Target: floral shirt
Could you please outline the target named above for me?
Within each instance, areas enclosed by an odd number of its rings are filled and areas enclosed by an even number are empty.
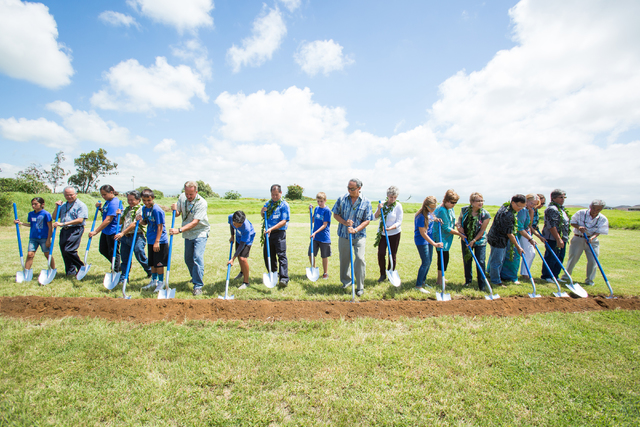
[[[501,248],[506,248],[509,241],[508,234],[513,234],[513,231],[515,223],[515,218],[512,210],[508,207],[502,206],[497,212],[492,225],[487,235],[487,241],[492,247]]]
[[[568,242],[570,230],[569,218],[565,212],[558,209],[556,206],[551,205],[545,210],[544,221],[544,226],[542,234],[545,239],[556,241],[551,232],[551,228],[556,227],[557,231],[564,242]]]

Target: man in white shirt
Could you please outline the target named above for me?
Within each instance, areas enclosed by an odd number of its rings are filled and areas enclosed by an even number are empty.
[[[606,205],[604,201],[597,199],[592,201],[589,208],[580,210],[572,215],[570,223],[574,230],[574,235],[570,242],[568,263],[566,267],[569,274],[571,274],[579,259],[584,251],[587,257],[587,277],[585,283],[587,285],[594,285],[594,281],[597,270],[597,264],[587,244],[584,234],[586,234],[595,253],[599,256],[599,245],[598,236],[602,234],[608,234],[609,227],[607,218],[600,213]],[[566,274],[559,280],[568,281]]]

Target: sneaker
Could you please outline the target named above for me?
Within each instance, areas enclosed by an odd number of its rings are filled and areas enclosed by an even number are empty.
[[[364,291],[363,289],[360,289],[356,291],[356,295],[359,297],[363,295]]]
[[[154,293],[157,293],[165,287],[163,282],[161,282],[157,281],[157,285],[154,291]]]
[[[278,286],[282,288],[286,288],[288,284],[288,282],[287,282],[282,279],[281,279],[278,284]]]
[[[241,272],[239,272],[237,276],[233,279],[236,280],[237,280],[243,277],[243,273]]]
[[[427,290],[420,286],[421,287],[416,287],[414,288],[420,292],[427,294],[428,294],[431,292]]]
[[[520,281],[516,280],[512,282],[512,283],[516,285],[520,285],[521,283]]]
[[[240,290],[242,290],[247,289],[247,288],[249,284],[247,283],[243,283],[242,285],[237,288]]]
[[[568,282],[568,278],[564,276],[560,278],[558,278],[558,281],[564,283]]]
[[[555,283],[555,281],[551,278],[547,278],[543,280],[547,281],[545,282],[551,283]]]
[[[343,284],[342,287],[342,289],[348,289],[346,288],[351,287],[351,283],[346,283],[348,284]]]
[[[198,288],[194,288],[192,292],[193,296],[197,296],[202,295],[202,288],[200,287],[196,287]]]
[[[386,276],[380,276],[378,280],[377,279],[378,283],[384,282],[386,280]]]
[[[157,285],[157,280],[153,280],[153,278],[149,283],[141,288],[143,290],[149,290],[156,287]]]
[[[329,276],[328,273],[324,273],[321,278],[324,279],[328,279]]]
[[[465,282],[464,285],[465,287],[469,287],[471,284],[470,280],[469,282]]]

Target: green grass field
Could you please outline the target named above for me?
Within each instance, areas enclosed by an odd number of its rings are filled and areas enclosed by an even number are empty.
[[[140,324],[111,322],[98,319],[21,320],[0,317],[0,425],[412,425],[564,425],[640,425],[640,312],[616,311],[566,314],[556,313],[510,318],[443,317],[428,319],[273,322],[201,322]],[[291,285],[284,290],[268,289],[260,283],[264,267],[259,244],[251,252],[252,287],[243,291],[231,289],[237,299],[308,300],[349,300],[351,295],[339,288],[336,244],[330,263],[329,280],[312,283],[305,278],[309,226],[305,203],[295,203],[288,233]],[[109,293],[101,283],[110,266],[93,245],[89,260],[94,266],[82,282],[59,277],[46,288],[33,283],[15,284],[15,272],[20,269],[14,226],[0,227],[0,295],[118,297],[119,287]],[[207,247],[204,298],[215,298],[224,292],[229,232],[225,216],[241,207],[255,226],[259,226],[260,201],[214,201],[209,205],[212,228]],[[378,284],[376,254],[372,246],[375,227],[370,225],[367,252],[367,277],[363,299],[434,299],[413,290],[419,259],[413,240],[413,215],[405,215],[398,269],[404,284],[398,290],[386,282]],[[637,267],[640,263],[640,231],[615,229],[601,239],[601,258],[616,295],[638,296]],[[464,288],[460,244],[456,241],[447,275],[452,298],[483,298],[477,290]],[[171,280],[179,298],[192,298],[184,264],[182,238],[175,242]],[[153,298],[157,295],[139,291],[146,279],[135,261],[129,288],[132,298]],[[500,296],[525,295],[532,287],[526,283],[499,288]],[[590,294],[609,294],[599,275],[595,287],[585,287]],[[556,288],[537,280],[538,293],[549,296]],[[584,258],[573,273],[577,282],[584,281]],[[39,253],[33,266],[36,273],[47,264]],[[428,283],[434,284],[435,261],[428,275]],[[540,260],[534,261],[534,270],[539,277]],[[22,202],[21,218],[29,207]],[[167,207],[171,200],[158,201]]]

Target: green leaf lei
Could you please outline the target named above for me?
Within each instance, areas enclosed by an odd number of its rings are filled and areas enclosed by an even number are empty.
[[[282,200],[282,199],[275,203],[272,199],[267,206],[266,215],[267,213],[267,218],[272,216],[277,207],[281,204]],[[264,216],[263,216],[262,220],[262,224],[261,231],[262,229],[260,240],[261,246],[264,246],[265,242],[265,233],[266,224]]]
[[[502,205],[503,207],[507,207],[509,211],[513,214],[514,220],[514,224],[512,234],[515,236],[513,237],[517,236],[518,232],[518,222],[517,215],[516,211],[512,208],[510,200]],[[510,241],[510,245],[508,253],[508,257],[509,262],[514,260],[515,252],[515,247]]]
[[[571,218],[571,216],[568,211],[564,206],[552,201],[549,205],[550,206],[556,206],[560,213],[560,221],[558,229],[559,233],[559,234],[562,238],[562,234],[561,230],[567,229],[568,233],[567,237],[569,236],[571,232],[571,228],[569,225]],[[565,220],[563,215],[562,214],[563,211],[567,216],[568,220]]]
[[[382,218],[381,218],[378,229],[375,241],[373,246],[378,248],[380,241],[381,241],[384,230]],[[382,209],[381,215],[384,215],[385,219],[386,219],[387,214],[393,210],[395,208],[397,201],[395,201],[392,205],[388,206],[385,202],[389,199],[386,199]]]
[[[469,205],[467,210],[466,215],[463,219],[463,229],[467,237],[467,241],[476,237],[480,227],[480,221],[478,221],[482,216],[484,210],[482,207],[478,212],[478,217],[474,217],[472,213],[473,209],[472,205]],[[463,252],[463,257],[465,261],[470,261],[472,257],[469,249],[465,244]]]

